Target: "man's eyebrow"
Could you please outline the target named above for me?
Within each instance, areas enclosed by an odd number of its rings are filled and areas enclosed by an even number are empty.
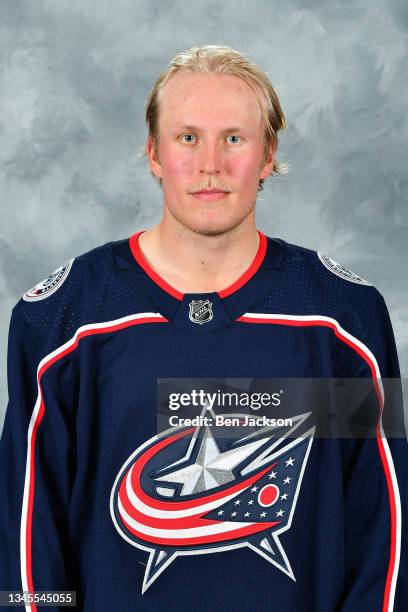
[[[177,128],[183,129],[191,131],[201,131],[204,129],[197,126],[190,125],[177,123],[178,124],[175,124]],[[245,131],[245,128],[244,128],[240,126],[232,126],[221,130],[221,133],[232,132]]]

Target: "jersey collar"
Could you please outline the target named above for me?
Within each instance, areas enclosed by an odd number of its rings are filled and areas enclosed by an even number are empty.
[[[185,294],[172,287],[158,274],[153,270],[143,255],[138,241],[139,237],[145,230],[141,230],[133,235],[129,239],[129,244],[133,255],[136,261],[149,277],[165,291],[180,301],[184,299]],[[258,270],[264,259],[267,247],[267,240],[265,235],[259,230],[257,230],[260,239],[258,249],[255,257],[250,265],[247,269],[236,281],[226,288],[220,291],[215,292],[220,298],[224,298],[239,290]]]
[[[173,287],[163,278],[153,270],[143,255],[137,239],[144,230],[138,231],[129,238],[111,243],[116,270],[128,284],[132,286],[142,301],[180,327],[186,328],[194,333],[210,333],[215,330],[232,324],[236,318],[249,311],[251,307],[262,299],[276,279],[284,258],[284,242],[274,238],[269,238],[257,229],[260,238],[257,252],[252,262],[245,272],[233,283],[221,291],[200,293],[182,293]],[[204,307],[212,311],[203,317],[208,319],[201,323],[193,322],[194,315],[190,312],[199,306],[198,302],[202,302]]]

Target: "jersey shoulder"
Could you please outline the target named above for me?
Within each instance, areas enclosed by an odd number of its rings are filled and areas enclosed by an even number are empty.
[[[110,241],[91,249],[60,264],[45,278],[26,291],[12,309],[12,318],[18,321],[35,334],[44,339],[48,347],[60,346],[74,335],[81,326],[114,320],[127,315],[138,308],[138,299],[133,290],[119,278],[115,270],[112,252],[114,242]]]
[[[351,270],[328,254],[302,246],[284,241],[286,249],[286,261],[295,268],[297,267],[302,273],[307,275],[308,279],[318,281],[321,285],[326,283],[350,289],[350,285],[358,285],[366,287],[374,287],[373,283]]]
[[[274,286],[268,297],[268,306],[274,311],[290,314],[329,317],[334,319],[352,333],[362,338],[366,335],[367,320],[369,315],[379,308],[379,303],[383,301],[383,297],[375,286],[358,273],[353,271],[327,254],[279,239],[284,247],[285,254],[280,277],[279,288]]]

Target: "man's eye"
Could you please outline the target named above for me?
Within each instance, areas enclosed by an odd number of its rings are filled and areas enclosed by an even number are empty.
[[[236,138],[234,139],[238,138],[239,140],[240,136],[236,135],[230,135],[226,138]]]
[[[183,139],[186,137],[190,138],[191,137],[194,135],[190,134],[184,134],[180,137]],[[189,141],[185,141],[187,142],[191,142],[191,140],[187,140]]]

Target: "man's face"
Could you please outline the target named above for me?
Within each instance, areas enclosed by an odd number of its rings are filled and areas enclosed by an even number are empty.
[[[233,75],[219,74],[197,74],[180,71],[168,81],[159,94],[159,123],[160,143],[156,153],[149,136],[146,147],[152,172],[162,178],[165,209],[164,215],[172,215],[179,223],[200,234],[215,235],[231,230],[250,215],[254,215],[259,178],[265,178],[271,173],[273,164],[273,153],[271,148],[268,160],[264,160],[263,128],[262,114],[256,95],[242,79]],[[193,193],[206,188],[219,188],[225,193],[199,195]]]

